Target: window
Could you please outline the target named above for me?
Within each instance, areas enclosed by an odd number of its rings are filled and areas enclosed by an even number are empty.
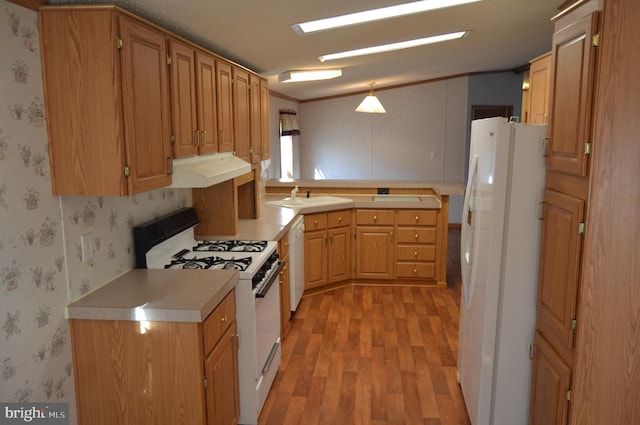
[[[293,179],[293,136],[289,135],[285,136],[280,136],[280,174],[281,178]]]

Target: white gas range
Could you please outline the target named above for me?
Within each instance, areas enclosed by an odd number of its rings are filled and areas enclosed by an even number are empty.
[[[185,208],[169,215],[135,227],[134,234],[137,267],[160,269],[236,269],[239,273],[239,281],[236,287],[236,316],[239,340],[238,363],[240,406],[239,424],[257,424],[257,420],[281,362],[279,276],[283,263],[278,262],[277,241],[249,241],[227,240],[205,241],[195,239],[193,229],[199,222],[193,208]]]

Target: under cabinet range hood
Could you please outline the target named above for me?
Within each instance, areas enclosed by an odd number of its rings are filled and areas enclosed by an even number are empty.
[[[241,159],[229,152],[220,153],[173,160],[173,167],[172,184],[168,187],[179,188],[205,188],[234,178],[247,173],[251,171],[251,164]]]

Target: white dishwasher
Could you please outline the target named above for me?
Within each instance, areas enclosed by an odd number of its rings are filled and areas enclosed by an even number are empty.
[[[299,216],[295,221],[288,233],[289,245],[289,262],[291,294],[291,311],[296,311],[298,305],[301,299],[304,289],[304,216]]]

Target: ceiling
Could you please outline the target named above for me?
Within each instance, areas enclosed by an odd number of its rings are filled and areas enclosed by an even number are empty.
[[[64,3],[113,3],[150,20],[268,78],[271,90],[299,100],[306,100],[367,91],[369,82],[375,82],[375,89],[454,75],[477,72],[515,69],[527,64],[529,60],[550,50],[553,25],[549,18],[555,15],[562,0],[487,0],[463,6],[299,36],[290,24],[331,16],[407,2],[403,0],[124,0],[117,1],[50,0],[49,4]],[[397,51],[320,63],[318,56],[325,54],[456,31],[471,30],[463,39]],[[332,80],[312,82],[278,83],[278,74],[288,70],[331,68],[343,68],[343,76]]]

